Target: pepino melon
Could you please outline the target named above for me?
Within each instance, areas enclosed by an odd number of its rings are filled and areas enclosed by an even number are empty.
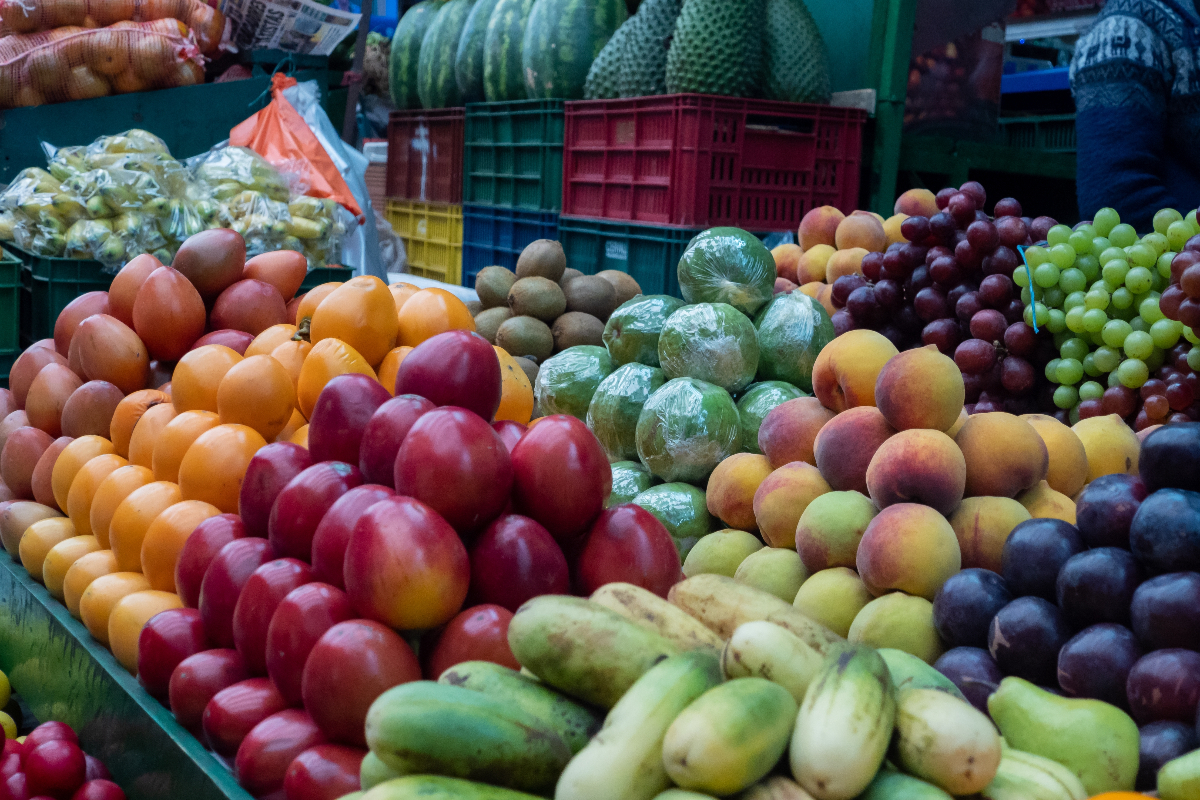
[[[417,88],[418,64],[423,39],[438,12],[444,4],[444,0],[422,0],[407,11],[398,24],[393,37],[389,59],[389,89],[393,104],[400,109],[414,109],[422,107]]]
[[[628,19],[625,0],[535,0],[527,21],[523,43],[522,61],[528,95],[532,99],[582,99],[586,79],[592,64],[614,33]]]
[[[440,9],[428,29],[422,42],[417,72],[417,89],[422,107],[429,109],[443,108],[461,105],[462,101],[455,74],[455,63],[460,38],[475,0],[449,0]]]

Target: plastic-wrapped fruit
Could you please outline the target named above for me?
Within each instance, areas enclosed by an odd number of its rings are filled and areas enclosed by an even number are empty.
[[[819,302],[799,291],[776,296],[755,318],[760,354],[758,373],[759,379],[786,381],[808,392],[812,392],[812,370],[819,351],[835,337],[831,320]]]
[[[582,345],[566,349],[545,362],[540,368],[534,388],[537,405],[541,415],[567,414],[586,421],[589,406],[600,383],[613,372],[613,364],[608,352],[602,347]]]
[[[681,560],[685,558],[698,541],[715,529],[714,521],[707,509],[705,492],[689,484],[683,483],[666,483],[651,487],[634,497],[632,502],[653,514],[664,526],[674,541]]]
[[[789,400],[807,396],[804,392],[792,384],[782,381],[771,380],[750,385],[737,401],[740,423],[742,445],[747,452],[761,453],[758,442],[758,433],[764,419],[774,408]]]
[[[654,481],[648,470],[639,462],[630,460],[611,463],[612,477],[612,490],[609,497],[605,503],[605,508],[633,501],[636,496],[650,488]]]
[[[684,299],[690,303],[728,303],[748,316],[752,316],[772,298],[776,272],[774,260],[770,252],[757,237],[739,228],[719,227],[704,231],[694,238],[680,260],[677,269],[678,280]]]
[[[618,366],[633,362],[659,367],[658,345],[660,334],[667,319],[684,305],[683,301],[667,295],[650,295],[636,297],[617,308],[606,323],[603,338],[614,365]]]
[[[732,392],[738,392],[752,381],[757,370],[759,355],[756,332],[747,317],[728,304],[718,303],[702,303],[681,308],[667,320],[659,339],[659,361],[667,378],[692,377],[712,383]]]
[[[740,449],[740,424],[738,411],[729,393],[717,386],[692,378],[680,378],[668,382],[647,401],[637,425],[637,444],[639,457],[652,473],[666,481],[702,483],[720,462]]]
[[[637,363],[629,363],[619,368],[601,382],[593,396],[587,412],[587,424],[600,442],[609,458],[615,461],[637,458],[636,435],[637,422],[646,401],[665,381],[662,370]]]

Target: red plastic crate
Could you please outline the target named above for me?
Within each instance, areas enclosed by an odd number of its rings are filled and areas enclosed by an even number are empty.
[[[752,230],[794,230],[808,209],[827,204],[848,212],[858,206],[865,112],[856,109],[688,94],[626,99],[570,102],[565,104],[563,215],[691,227],[730,225]]]
[[[388,128],[387,197],[393,199],[454,204],[462,203],[465,107],[436,110],[395,111],[390,114]]]

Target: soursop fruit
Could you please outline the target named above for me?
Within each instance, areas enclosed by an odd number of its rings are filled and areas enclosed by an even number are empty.
[[[625,26],[630,28],[625,51],[625,68],[620,71],[619,93],[621,97],[634,97],[666,94],[666,68],[668,54],[683,0],[646,0]]]
[[[591,65],[584,86],[584,98],[589,100],[598,99],[615,99],[620,97],[620,80],[622,71],[627,65],[626,55],[630,31],[634,24],[634,18],[630,18],[617,29]]]
[[[763,27],[767,0],[685,0],[675,27],[666,66],[666,88],[669,93],[697,93],[743,97],[754,96],[760,87],[765,54]]]
[[[767,98],[781,101],[827,103],[831,93],[830,70],[828,52],[815,21],[803,0],[767,0],[765,34],[766,41],[764,90]]]

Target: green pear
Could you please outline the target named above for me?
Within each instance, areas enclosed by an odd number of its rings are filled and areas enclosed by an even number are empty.
[[[1196,750],[1167,762],[1159,771],[1157,777],[1157,791],[1161,800],[1192,800],[1200,796],[1200,750]]]
[[[764,547],[762,541],[752,534],[742,530],[726,529],[703,536],[690,551],[684,561],[682,569],[685,578],[700,574],[718,574],[732,578],[743,560]]]
[[[797,552],[787,548],[764,547],[746,557],[738,567],[733,577],[738,582],[763,590],[789,603],[793,602],[798,591],[808,575]]]
[[[988,711],[1011,748],[1040,755],[1062,764],[1077,775],[1090,795],[1113,791],[1129,791],[1134,788],[1139,762],[1139,731],[1133,720],[1119,708],[1098,700],[1060,697],[1020,678],[1006,677],[988,700]]]
[[[873,598],[856,572],[848,567],[836,567],[816,572],[802,585],[794,600],[794,607],[806,616],[824,625],[843,637],[848,636],[851,625],[859,612]]]
[[[848,635],[848,641],[878,648],[892,648],[904,651],[931,665],[945,650],[933,622],[933,607],[931,602],[922,597],[910,596],[897,591],[876,598],[863,607],[852,623]]]

